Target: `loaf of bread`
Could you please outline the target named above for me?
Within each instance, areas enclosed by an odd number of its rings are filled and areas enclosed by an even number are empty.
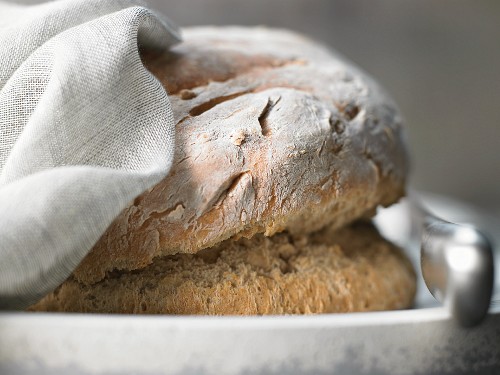
[[[295,244],[293,238],[316,238],[314,233],[328,226],[328,234],[360,218],[372,216],[377,206],[393,204],[403,195],[408,168],[404,131],[398,109],[378,85],[347,60],[305,37],[287,31],[262,28],[225,27],[203,27],[184,30],[184,43],[162,54],[144,50],[142,57],[145,65],[167,90],[177,122],[175,158],[170,174],[156,186],[135,199],[116,219],[66,283],[43,302],[53,310],[188,313],[282,313],[341,311],[405,307],[414,294],[413,273],[397,251],[370,231],[346,230],[337,236],[340,245],[323,236],[325,243],[303,248]],[[286,273],[280,268],[262,269],[243,259],[264,252],[274,266],[280,263],[279,241],[286,241],[297,262],[297,272]],[[225,248],[215,264],[206,263],[202,254]],[[311,268],[301,268],[308,258]],[[359,244],[367,247],[365,256]],[[356,256],[345,256],[344,251]]]
[[[122,313],[233,315],[334,313],[343,312],[400,309],[410,306],[415,292],[415,276],[410,263],[402,254],[401,250],[383,239],[371,225],[364,222],[335,231],[328,227],[314,234],[293,238],[287,232],[268,237],[258,234],[251,239],[227,240],[212,248],[193,254],[179,254],[162,257],[143,269],[136,271],[113,272],[104,280],[92,286],[84,285],[72,278],[31,309],[39,311]]]
[[[74,274],[78,281],[89,284],[102,280],[108,272],[115,270],[133,270],[148,266],[154,258],[179,253],[194,253],[232,237],[251,237],[258,232],[269,236],[284,229],[295,234],[309,233],[330,224],[338,228],[361,216],[372,214],[378,204],[389,205],[402,197],[407,169],[407,158],[399,113],[393,103],[372,80],[344,59],[307,39],[293,33],[262,28],[196,28],[184,30],[185,42],[163,55],[144,54],[144,63],[167,89],[177,121],[175,160],[170,175],[150,191],[137,198],[112,224]]]

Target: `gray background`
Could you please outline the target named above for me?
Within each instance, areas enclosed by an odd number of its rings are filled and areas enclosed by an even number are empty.
[[[182,0],[173,1],[146,0],[153,7],[164,13],[181,26],[215,24],[268,25],[293,29],[304,33],[338,50],[378,79],[394,97],[402,110],[409,130],[413,160],[412,185],[419,189],[449,195],[487,208],[500,214],[500,153],[498,149],[500,138],[500,2],[493,0],[470,1],[458,0],[437,1],[427,0]],[[27,4],[38,0],[22,0]]]
[[[377,78],[395,98],[402,111],[409,129],[413,160],[412,185],[419,189],[450,195],[500,212],[500,152],[498,148],[500,140],[500,1],[438,1],[425,0],[415,1],[393,0],[256,0],[252,1],[210,0],[193,0],[171,1],[149,0],[150,5],[166,14],[181,26],[208,24],[270,25],[298,30],[335,48]]]

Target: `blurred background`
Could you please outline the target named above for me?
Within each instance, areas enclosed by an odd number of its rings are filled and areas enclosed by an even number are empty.
[[[412,185],[418,189],[449,195],[496,211],[500,216],[500,1],[457,1],[331,0],[189,0],[170,1],[149,0],[150,6],[159,10],[181,26],[215,24],[265,25],[288,28],[302,32],[338,50],[376,78],[393,96],[403,112],[409,131],[413,160]]]
[[[418,189],[443,194],[481,206],[500,215],[500,2],[493,0],[402,1],[389,0],[145,0],[149,5],[165,14],[180,26],[241,24],[246,25],[265,25],[292,29],[306,34],[338,50],[376,78],[397,101],[406,120],[410,138],[413,161],[412,186]],[[42,2],[40,0],[20,0],[24,3]]]

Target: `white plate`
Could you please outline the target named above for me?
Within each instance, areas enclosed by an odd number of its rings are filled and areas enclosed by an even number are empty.
[[[0,374],[219,374],[456,374],[500,374],[500,303],[492,304],[489,316],[480,326],[468,330],[457,327],[443,308],[438,307],[421,283],[415,310],[368,313],[330,314],[313,316],[229,317],[198,317],[9,313],[0,314]],[[460,222],[472,222],[494,236],[495,243],[499,243],[500,229],[495,220],[462,203],[439,197],[425,197],[425,201],[432,210],[444,218]],[[418,259],[418,250],[404,242],[408,225],[404,204],[379,213],[377,220],[385,234],[405,245],[413,259]]]

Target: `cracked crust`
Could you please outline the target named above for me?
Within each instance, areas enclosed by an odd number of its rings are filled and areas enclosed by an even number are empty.
[[[318,230],[328,224],[337,229],[359,217],[372,214],[378,204],[389,205],[402,197],[407,170],[407,159],[400,116],[394,104],[372,80],[346,60],[305,38],[289,32],[262,28],[208,28],[184,29],[185,42],[162,55],[144,52],[143,62],[168,90],[174,114],[177,120],[175,160],[169,176],[149,191],[141,195],[119,215],[74,273],[75,279],[84,284],[96,283],[112,270],[136,270],[151,264],[154,258],[179,253],[195,253],[230,238],[251,237],[259,232],[268,236],[286,229],[294,236]]]
[[[235,315],[332,313],[400,309],[411,306],[415,291],[415,275],[409,262],[398,248],[381,238],[373,227],[365,223],[358,224],[335,231],[330,228],[298,238],[292,238],[287,232],[268,237],[259,234],[250,239],[228,240],[217,246],[194,254],[181,254],[155,259],[152,264],[141,270],[111,273],[105,280],[90,286],[79,283],[72,278],[29,310],[36,311],[115,313]]]

